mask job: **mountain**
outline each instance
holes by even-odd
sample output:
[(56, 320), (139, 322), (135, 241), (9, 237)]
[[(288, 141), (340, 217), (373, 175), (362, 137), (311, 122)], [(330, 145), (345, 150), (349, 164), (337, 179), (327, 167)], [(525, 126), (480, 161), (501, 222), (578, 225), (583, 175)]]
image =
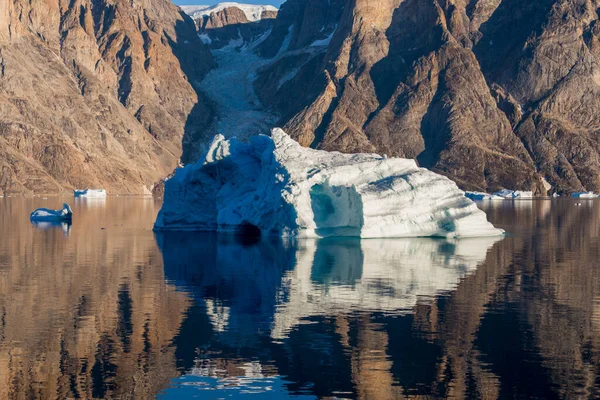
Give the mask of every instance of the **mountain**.
[(224, 2), (211, 6), (200, 5), (196, 6), (181, 6), (182, 10), (190, 15), (192, 18), (197, 19), (215, 13), (215, 14), (225, 10), (235, 8), (243, 12), (248, 22), (255, 22), (265, 18), (275, 18), (278, 10), (276, 7), (269, 5), (261, 5), (247, 4), (232, 2)]
[(259, 71), (254, 87), (263, 105), (280, 116), (279, 124), (304, 146), (347, 152), (377, 152), (400, 157), (416, 158), (421, 165), (451, 177), (464, 189), (487, 191), (503, 188), (535, 190), (538, 194), (587, 190), (600, 191), (600, 25), (598, 21), (599, 1), (569, 0), (543, 0), (535, 3), (510, 0), (485, 0), (457, 1), (387, 0), (376, 2), (365, 0), (288, 0), (281, 8), (269, 37), (260, 44), (258, 53), (273, 60)]
[(75, 0), (67, 4), (57, 0), (7, 0), (0, 5), (0, 193), (55, 193), (78, 187), (104, 187), (112, 193), (147, 193), (179, 163), (194, 161), (216, 132), (241, 136), (266, 132), (275, 125), (281, 126), (304, 146), (346, 152), (372, 152), (417, 159), (420, 165), (453, 178), (464, 190), (491, 191), (502, 188), (534, 190), (537, 194), (600, 190), (600, 30), (597, 0), (541, 0), (535, 3), (510, 0), (380, 0), (289, 0), (279, 9), (233, 3), (185, 8), (195, 20), (166, 0)]
[(274, 6), (264, 5), (255, 5), (226, 2), (211, 6), (183, 6), (182, 9), (190, 15), (195, 21), (202, 40), (212, 48), (217, 49), (222, 48), (231, 43), (239, 46), (251, 42), (270, 30), (278, 11)]
[(213, 65), (211, 54), (198, 37), (192, 20), (168, 0), (76, 0), (67, 3), (57, 0), (6, 0), (0, 6), (0, 193), (57, 193), (75, 188), (97, 187), (106, 189), (111, 193), (148, 193), (156, 182), (169, 174), (177, 165), (182, 155), (182, 142), (193, 143), (195, 131), (206, 125), (212, 111), (198, 95), (192, 84), (201, 80)]

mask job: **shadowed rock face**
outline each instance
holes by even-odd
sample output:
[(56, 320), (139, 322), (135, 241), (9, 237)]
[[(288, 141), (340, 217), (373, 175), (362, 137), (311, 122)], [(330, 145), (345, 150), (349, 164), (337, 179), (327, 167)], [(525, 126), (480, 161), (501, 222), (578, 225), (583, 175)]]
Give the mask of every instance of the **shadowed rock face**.
[(197, 131), (208, 125), (210, 111), (198, 98), (192, 84), (201, 80), (212, 64), (211, 55), (198, 38), (192, 21), (167, 0), (79, 0), (68, 2), (60, 0), (8, 0), (0, 5), (0, 187), (7, 193), (55, 193), (75, 187), (102, 187), (113, 193), (144, 193), (175, 168), (182, 153), (182, 138), (192, 142)]
[[(553, 186), (551, 192), (570, 192), (582, 190), (600, 190), (600, 150), (596, 136), (600, 128), (600, 95), (598, 1), (568, 0), (544, 0), (536, 3), (511, 0), (442, 1), (390, 0), (375, 2), (363, 0), (341, 0), (326, 2), (307, 0), (289, 0), (281, 9), (271, 35), (260, 47), (260, 53), (267, 57), (280, 56), (259, 74), (255, 87), (262, 101), (282, 114), (281, 125), (304, 146), (347, 152), (375, 151), (393, 156), (417, 158), (421, 165), (450, 176), (466, 189), (491, 191), (502, 187), (532, 190), (545, 194), (541, 181), (542, 176)], [(272, 85), (289, 75), (284, 84)]]

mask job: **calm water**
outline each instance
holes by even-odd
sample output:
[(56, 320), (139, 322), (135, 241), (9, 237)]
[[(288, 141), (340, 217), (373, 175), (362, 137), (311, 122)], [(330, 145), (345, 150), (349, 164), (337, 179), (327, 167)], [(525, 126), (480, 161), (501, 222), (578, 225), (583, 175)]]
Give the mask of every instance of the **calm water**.
[(340, 398), (389, 399), (410, 396), (468, 398), (592, 398), (600, 396), (600, 202), (570, 200), (496, 203), (483, 206), (494, 223), (511, 233), (507, 238), (470, 240), (336, 240), (289, 242), (268, 239), (257, 243), (205, 234), (154, 234), (150, 228), (161, 204), (149, 199), (110, 198), (106, 201), (72, 202), (75, 217), (72, 226), (33, 226), (28, 220), (29, 213), (38, 206), (60, 208), (61, 199), (0, 198), (0, 398), (203, 398)]

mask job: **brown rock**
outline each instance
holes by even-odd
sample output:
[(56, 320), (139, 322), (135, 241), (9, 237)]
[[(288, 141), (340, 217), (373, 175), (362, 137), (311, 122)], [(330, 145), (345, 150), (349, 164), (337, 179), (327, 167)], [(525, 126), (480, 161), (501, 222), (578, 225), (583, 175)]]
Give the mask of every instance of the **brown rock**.
[[(188, 124), (190, 113), (199, 115), (211, 113), (207, 108), (195, 106), (199, 100), (191, 83), (201, 80), (212, 64), (212, 58), (198, 38), (192, 21), (175, 6), (164, 0), (146, 0), (131, 2), (123, 0), (105, 1), (78, 0), (67, 4), (56, 0), (28, 2), (17, 0), (9, 0), (0, 7), (0, 116), (0, 186), (8, 193), (56, 193), (76, 187), (102, 187), (113, 193), (146, 193), (155, 182), (167, 175), (175, 168), (182, 153), (182, 138), (204, 128), (203, 124)], [(202, 121), (197, 115), (193, 120)]]
[[(600, 1), (544, 0), (538, 3), (503, 0), (449, 1), (388, 0), (377, 3), (360, 0), (325, 3), (308, 0), (290, 0), (281, 9), (272, 33), (258, 51), (271, 58), (289, 41), (287, 51), (259, 74), (255, 87), (263, 103), (276, 109), (282, 116), (281, 123), (302, 145), (347, 152), (374, 151), (396, 156), (417, 158), (421, 164), (452, 177), (465, 189), (492, 191), (502, 187), (546, 193), (541, 184), (542, 174), (554, 187), (553, 191), (600, 190), (597, 137), (600, 130), (600, 78), (598, 56), (600, 49), (600, 31), (597, 12)], [(318, 32), (316, 25), (335, 27), (329, 44), (318, 51), (309, 45), (316, 39), (305, 32)], [(277, 89), (271, 83), (291, 73), (295, 76)], [(334, 18), (323, 25), (323, 15)]]
[(257, 21), (250, 21), (243, 10), (235, 6), (231, 6), (207, 15), (196, 17), (195, 19), (199, 32), (207, 36), (210, 40), (210, 47), (214, 49), (218, 49), (227, 45), (233, 40), (242, 39), (244, 43), (252, 42), (272, 28), (274, 21), (277, 16), (277, 11), (265, 10), (261, 13), (261, 18)]

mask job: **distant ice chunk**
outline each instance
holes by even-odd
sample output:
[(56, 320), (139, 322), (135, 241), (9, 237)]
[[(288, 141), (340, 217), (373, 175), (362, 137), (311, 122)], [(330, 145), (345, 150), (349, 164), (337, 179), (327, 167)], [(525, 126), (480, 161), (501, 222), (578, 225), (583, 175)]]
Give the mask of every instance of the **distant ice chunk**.
[(267, 236), (302, 237), (307, 238), (345, 236), (368, 238), (401, 237), (473, 237), (502, 235), (503, 231), (495, 228), (487, 221), (486, 216), (450, 179), (417, 166), (414, 160), (384, 157), (374, 154), (345, 154), (303, 148), (280, 129), (274, 129), (271, 136), (252, 136), (246, 144), (235, 139), (227, 140), (221, 135), (215, 137), (203, 160), (179, 170), (166, 184), (164, 204), (155, 224), (155, 230), (186, 230), (227, 232), (258, 231)]
[(30, 214), (30, 220), (33, 222), (51, 222), (72, 221), (72, 211), (70, 207), (66, 202), (61, 210), (53, 210), (45, 208), (40, 208), (36, 210)]
[(490, 194), (482, 192), (473, 192), (467, 191), (465, 194), (466, 197), (474, 201), (493, 200), (505, 200), (505, 198), (494, 194)]
[(591, 199), (598, 198), (599, 196), (592, 192), (580, 192), (578, 193), (573, 193), (572, 196), (574, 198), (578, 198)]
[(493, 193), (494, 196), (503, 197), (501, 198), (508, 199), (532, 199), (533, 197), (533, 192), (529, 191), (523, 191), (503, 189), (503, 190)]
[(101, 189), (86, 189), (84, 190), (75, 190), (74, 193), (74, 197), (79, 198), (77, 197), (94, 198), (106, 198), (107, 194), (105, 190)]

